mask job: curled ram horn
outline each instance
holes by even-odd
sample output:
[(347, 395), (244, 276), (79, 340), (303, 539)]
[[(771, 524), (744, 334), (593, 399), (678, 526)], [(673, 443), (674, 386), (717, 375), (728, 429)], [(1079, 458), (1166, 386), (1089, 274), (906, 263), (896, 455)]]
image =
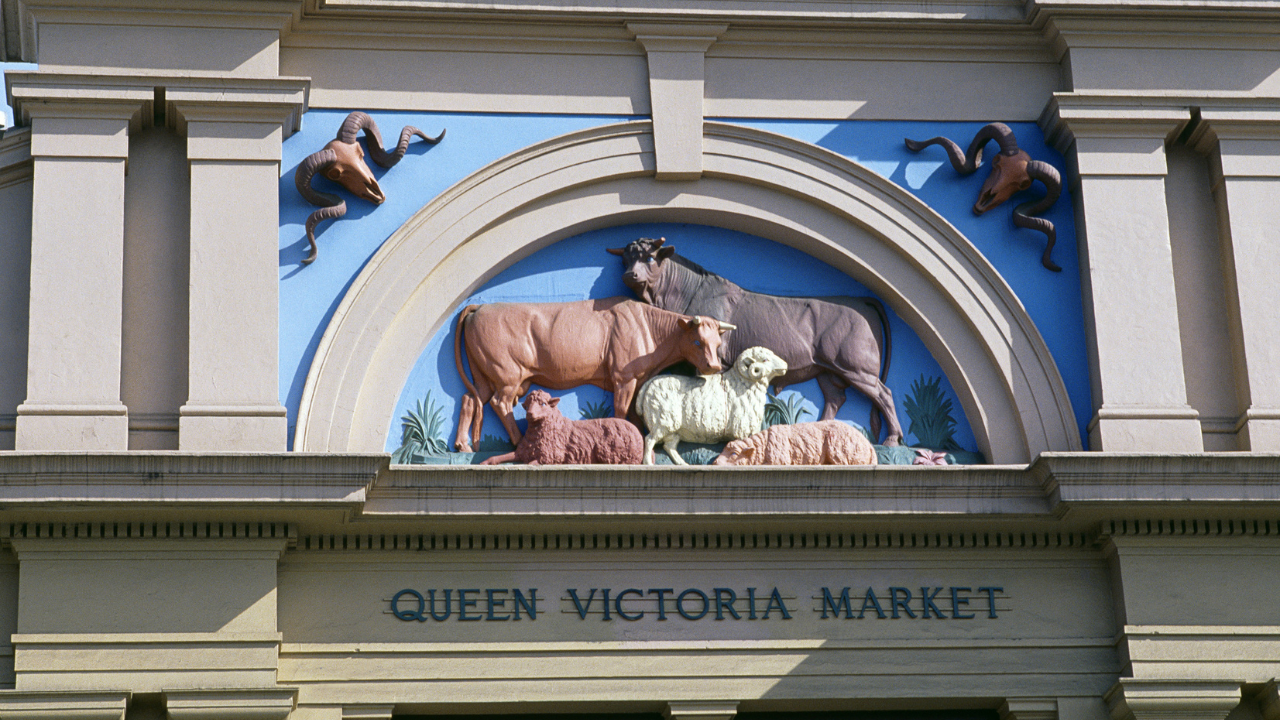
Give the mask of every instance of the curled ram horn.
[(335, 138), (322, 149), (303, 160), (295, 171), (295, 183), (299, 192), (307, 202), (322, 207), (311, 213), (306, 222), (306, 233), (311, 252), (302, 264), (309, 264), (316, 259), (318, 251), (315, 235), (316, 226), (324, 220), (340, 218), (346, 213), (346, 204), (339, 196), (315, 190), (310, 184), (317, 173), (342, 186), (356, 196), (377, 204), (384, 202), (385, 197), (376, 179), (364, 160), (365, 151), (356, 138), (360, 130), (364, 130), (369, 140), (369, 156), (381, 166), (389, 168), (397, 163), (405, 154), (411, 136), (416, 135), (434, 145), (444, 137), (444, 131), (434, 139), (416, 128), (407, 125), (402, 131), (399, 143), (394, 152), (388, 153), (383, 149), (381, 137), (374, 120), (365, 113), (356, 111), (349, 114), (340, 127)]
[(301, 162), (295, 174), (295, 183), (299, 193), (309, 202), (322, 208), (311, 213), (306, 222), (306, 232), (310, 247), (310, 254), (301, 262), (308, 265), (316, 259), (318, 251), (314, 233), (315, 227), (323, 220), (341, 218), (346, 212), (346, 202), (339, 196), (317, 190), (311, 186), (312, 179), (318, 170), (335, 162), (336, 154), (331, 150), (326, 148), (309, 156)]
[(1041, 181), (1046, 189), (1046, 195), (1042, 199), (1025, 202), (1015, 207), (1012, 217), (1014, 226), (1036, 230), (1045, 233), (1047, 237), (1047, 243), (1042, 259), (1042, 265), (1051, 271), (1060, 272), (1062, 268), (1051, 260), (1051, 254), (1056, 241), (1056, 231), (1052, 222), (1044, 218), (1030, 216), (1045, 211), (1055, 203), (1061, 193), (1061, 177), (1055, 167), (1041, 161), (1032, 161), (1027, 164), (1027, 174), (1033, 179)]
[(917, 152), (931, 145), (939, 145), (944, 148), (954, 169), (961, 174), (971, 174), (981, 165), (984, 146), (993, 139), (998, 143), (1002, 154), (1012, 155), (1018, 152), (1016, 139), (1010, 127), (1002, 123), (990, 123), (978, 131), (966, 152), (962, 153), (959, 146), (949, 139), (941, 136), (924, 141), (904, 140), (909, 150)]
[(1062, 270), (1049, 258), (1056, 239), (1056, 232), (1052, 222), (1043, 218), (1034, 218), (1030, 215), (1048, 210), (1059, 197), (1061, 189), (1061, 179), (1056, 169), (1044, 162), (1032, 160), (1026, 152), (1019, 149), (1013, 131), (1004, 123), (990, 123), (979, 130), (966, 152), (962, 155), (958, 145), (945, 137), (937, 137), (924, 141), (904, 140), (909, 150), (918, 152), (931, 145), (938, 145), (944, 148), (954, 169), (962, 175), (971, 174), (981, 164), (984, 146), (993, 139), (1000, 146), (1000, 152), (992, 159), (990, 172), (972, 209), (975, 214), (980, 215), (1002, 204), (1015, 194), (1031, 187), (1033, 180), (1039, 180), (1046, 186), (1046, 196), (1038, 201), (1032, 201), (1021, 204), (1013, 211), (1013, 222), (1017, 227), (1037, 230), (1047, 235), (1047, 246), (1041, 263), (1053, 272)]
[(347, 143), (355, 143), (359, 130), (364, 130), (368, 141), (368, 153), (372, 160), (383, 168), (390, 168), (397, 164), (406, 153), (410, 139), (414, 135), (431, 144), (439, 143), (445, 136), (444, 129), (438, 137), (432, 138), (416, 127), (406, 126), (402, 129), (398, 143), (394, 151), (388, 153), (383, 148), (383, 141), (379, 130), (375, 122), (368, 114), (357, 111), (348, 115), (338, 132), (337, 139)]

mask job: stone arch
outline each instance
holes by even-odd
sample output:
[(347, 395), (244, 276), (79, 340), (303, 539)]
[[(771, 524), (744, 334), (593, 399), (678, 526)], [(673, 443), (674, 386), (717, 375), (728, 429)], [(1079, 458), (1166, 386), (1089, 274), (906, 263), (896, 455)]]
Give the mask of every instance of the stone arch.
[(1041, 452), (1080, 450), (1080, 439), (1064, 383), (1045, 344), (1019, 300), (987, 260), (958, 230), (904, 189), (848, 159), (815, 146), (762, 131), (720, 123), (704, 124), (704, 178), (688, 182), (656, 182), (651, 122), (639, 120), (576, 132), (523, 149), (478, 171), (423, 207), (382, 246), (348, 290), (325, 332), (309, 372), (299, 411), (295, 450), (307, 452), (381, 452), (398, 395), (419, 355), (459, 302), (505, 268), (551, 243), (593, 229), (637, 222), (690, 222), (743, 231), (795, 247), (849, 274), (878, 294), (920, 337), (945, 371), (963, 406), (981, 450), (995, 463), (1025, 463)]

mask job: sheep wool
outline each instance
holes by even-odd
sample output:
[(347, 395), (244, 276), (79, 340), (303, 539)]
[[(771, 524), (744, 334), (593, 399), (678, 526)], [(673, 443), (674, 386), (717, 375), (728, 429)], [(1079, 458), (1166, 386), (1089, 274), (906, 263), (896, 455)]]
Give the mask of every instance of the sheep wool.
[(654, 464), (654, 447), (660, 442), (676, 464), (687, 464), (678, 454), (679, 441), (707, 443), (750, 436), (762, 429), (769, 382), (787, 372), (787, 363), (765, 347), (752, 347), (742, 352), (730, 369), (722, 374), (696, 377), (660, 376), (647, 381), (637, 395), (636, 409), (650, 430), (645, 439), (644, 463)]
[(745, 439), (730, 442), (712, 464), (719, 465), (877, 465), (877, 457), (871, 442), (858, 430), (839, 420), (826, 420), (792, 425), (776, 425)]
[(531, 465), (560, 464), (640, 464), (642, 456), (643, 439), (637, 427), (622, 418), (611, 418), (570, 421), (558, 409), (559, 400), (540, 390), (533, 390), (524, 402), (528, 420), (528, 431), (514, 451), (485, 460), (481, 464), (490, 465), (516, 461)]

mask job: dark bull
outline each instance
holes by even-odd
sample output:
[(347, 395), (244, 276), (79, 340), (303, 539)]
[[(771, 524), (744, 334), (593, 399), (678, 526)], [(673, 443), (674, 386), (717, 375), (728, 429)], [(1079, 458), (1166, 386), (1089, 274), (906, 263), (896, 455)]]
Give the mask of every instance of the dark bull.
[(662, 309), (712, 317), (737, 326), (724, 336), (719, 355), (727, 365), (749, 346), (765, 346), (787, 362), (789, 371), (774, 382), (775, 390), (816, 378), (825, 400), (821, 419), (832, 419), (845, 401), (845, 389), (851, 386), (870, 399), (873, 406), (868, 427), (877, 440), (880, 436), (882, 414), (887, 424), (886, 445), (897, 445), (903, 438), (891, 391), (884, 383), (891, 354), (891, 341), (885, 309), (875, 298), (829, 297), (823, 298), (783, 297), (751, 292), (675, 253), (673, 246), (664, 246), (665, 239), (640, 238), (619, 249), (611, 248), (607, 251), (624, 259), (624, 283), (644, 301)]

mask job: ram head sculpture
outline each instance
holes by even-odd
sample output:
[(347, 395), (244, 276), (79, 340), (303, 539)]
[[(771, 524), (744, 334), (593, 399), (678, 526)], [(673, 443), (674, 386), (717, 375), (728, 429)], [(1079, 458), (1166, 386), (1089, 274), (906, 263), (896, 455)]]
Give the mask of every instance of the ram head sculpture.
[(316, 259), (318, 250), (315, 238), (315, 228), (321, 221), (343, 217), (347, 210), (345, 201), (339, 196), (317, 190), (310, 185), (317, 172), (330, 180), (341, 185), (356, 196), (377, 204), (383, 203), (386, 198), (372, 172), (364, 161), (365, 151), (357, 139), (357, 134), (363, 129), (368, 145), (368, 154), (380, 167), (389, 168), (397, 164), (406, 153), (411, 137), (415, 135), (431, 144), (438, 143), (445, 135), (444, 130), (434, 139), (415, 127), (406, 126), (402, 129), (398, 144), (393, 152), (384, 151), (380, 133), (374, 120), (366, 113), (357, 111), (349, 114), (340, 127), (334, 140), (302, 161), (295, 172), (295, 183), (300, 194), (309, 202), (320, 207), (309, 216), (306, 222), (306, 232), (311, 254), (301, 262), (308, 265)]
[(965, 152), (954, 142), (942, 136), (923, 141), (904, 139), (908, 149), (916, 153), (931, 145), (939, 145), (944, 148), (954, 169), (963, 176), (972, 173), (982, 164), (983, 150), (987, 143), (994, 140), (1001, 150), (992, 160), (990, 173), (982, 187), (972, 212), (980, 215), (1002, 204), (1016, 193), (1030, 188), (1034, 180), (1042, 181), (1047, 193), (1042, 199), (1025, 202), (1015, 207), (1012, 215), (1014, 226), (1037, 230), (1046, 234), (1047, 242), (1041, 263), (1052, 272), (1062, 269), (1051, 260), (1051, 254), (1056, 241), (1056, 231), (1052, 221), (1032, 216), (1048, 209), (1055, 203), (1061, 192), (1061, 176), (1055, 168), (1045, 162), (1034, 160), (1024, 151), (1019, 149), (1013, 130), (1003, 123), (991, 123), (980, 129)]

